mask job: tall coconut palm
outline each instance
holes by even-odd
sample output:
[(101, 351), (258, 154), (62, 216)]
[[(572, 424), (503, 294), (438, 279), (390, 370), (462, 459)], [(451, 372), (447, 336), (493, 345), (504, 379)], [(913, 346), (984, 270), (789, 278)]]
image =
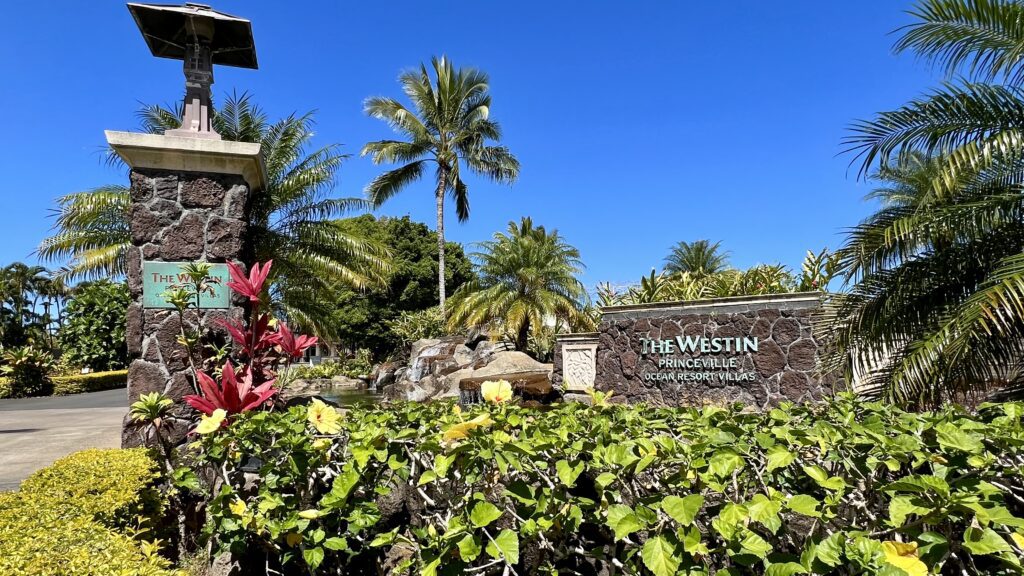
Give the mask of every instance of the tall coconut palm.
[[(214, 112), (213, 125), (225, 140), (260, 143), (267, 172), (267, 185), (252, 200), (250, 231), (257, 260), (273, 259), (276, 279), (275, 304), (294, 322), (323, 334), (326, 329), (317, 319), (325, 317), (317, 304), (331, 299), (325, 296), (338, 283), (358, 288), (381, 282), (387, 268), (386, 249), (332, 224), (341, 215), (370, 206), (363, 200), (328, 197), (345, 156), (336, 143), (310, 150), (314, 123), (313, 113), (294, 115), (272, 122), (248, 94), (232, 95)], [(128, 209), (130, 202), (125, 187), (107, 187), (64, 197), (59, 202), (55, 235), (43, 241), (38, 253), (47, 260), (71, 258), (68, 275), (78, 277), (116, 275), (125, 273), (124, 254), (130, 243)], [(183, 109), (154, 105), (141, 108), (139, 115), (144, 131), (155, 133), (179, 127)]]
[(725, 271), (728, 267), (728, 253), (721, 250), (719, 242), (712, 243), (708, 240), (703, 239), (692, 242), (681, 241), (674, 245), (665, 261), (664, 271), (670, 274), (686, 272), (699, 277)]
[(509, 334), (517, 349), (525, 351), (532, 330), (539, 330), (547, 321), (562, 322), (569, 326), (589, 323), (584, 307), (589, 303), (584, 287), (577, 277), (584, 269), (578, 250), (567, 243), (556, 230), (547, 231), (543, 226), (535, 226), (530, 218), (524, 217), (520, 223), (510, 222), (506, 233), (497, 232), (492, 240), (480, 243), (481, 250), (472, 254), (478, 265), (479, 278), (463, 285), (453, 296), (448, 322), (451, 327), (479, 326), (495, 323)]
[(385, 121), (401, 136), (402, 140), (382, 140), (368, 143), (362, 150), (362, 155), (370, 155), (374, 163), (403, 163), (399, 167), (381, 174), (366, 187), (367, 197), (374, 206), (379, 206), (421, 177), (432, 163), (435, 175), (434, 195), (437, 223), (439, 303), (443, 314), (446, 300), (445, 279), (444, 201), (446, 193), (455, 203), (457, 217), (460, 222), (467, 220), (470, 213), (469, 190), (463, 179), (462, 167), (501, 183), (511, 183), (518, 177), (519, 163), (506, 147), (486, 144), (501, 139), (499, 124), (490, 118), (491, 99), (487, 74), (472, 68), (456, 68), (447, 58), (436, 58), (432, 58), (433, 80), (423, 64), (418, 70), (405, 72), (399, 78), (403, 90), (412, 104), (412, 110), (393, 98), (376, 97), (366, 100), (365, 111), (371, 116)]
[(841, 253), (850, 293), (833, 301), (825, 327), (838, 337), (839, 350), (873, 366), (870, 388), (884, 397), (907, 402), (930, 403), (1003, 383), (1013, 376), (1005, 370), (1024, 359), (1024, 235), (1021, 203), (1024, 180), (1024, 28), (1020, 27), (1024, 6), (1001, 0), (924, 0), (911, 12), (916, 21), (903, 29), (896, 50), (911, 51), (943, 68), (953, 80), (900, 108), (856, 124), (847, 143), (858, 156), (862, 176), (873, 172), (891, 185), (880, 193), (885, 203), (878, 213), (853, 230)]

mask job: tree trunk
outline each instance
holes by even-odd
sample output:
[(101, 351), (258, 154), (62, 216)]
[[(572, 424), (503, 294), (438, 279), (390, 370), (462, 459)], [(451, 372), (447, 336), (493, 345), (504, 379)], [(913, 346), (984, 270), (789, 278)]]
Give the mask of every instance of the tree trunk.
[(443, 168), (438, 170), (438, 182), (435, 194), (436, 206), (437, 228), (437, 238), (439, 255), (438, 262), (438, 277), (439, 305), (442, 319), (446, 319), (445, 306), (446, 297), (445, 278), (445, 248), (444, 225), (444, 195), (447, 183), (447, 172)]
[(527, 317), (520, 326), (518, 332), (516, 339), (516, 348), (518, 351), (525, 352), (528, 347), (528, 339), (530, 327), (530, 321)]

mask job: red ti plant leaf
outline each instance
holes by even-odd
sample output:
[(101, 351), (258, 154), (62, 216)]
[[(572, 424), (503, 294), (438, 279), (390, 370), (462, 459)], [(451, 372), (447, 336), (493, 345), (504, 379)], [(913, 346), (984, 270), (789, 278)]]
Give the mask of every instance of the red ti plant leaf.
[(221, 381), (219, 385), (208, 375), (200, 371), (197, 375), (203, 394), (202, 396), (194, 395), (185, 396), (184, 400), (195, 409), (210, 416), (217, 409), (222, 409), (230, 415), (243, 413), (261, 406), (279, 391), (273, 387), (275, 380), (269, 380), (256, 387), (253, 386), (252, 375), (248, 370), (243, 371), (240, 377), (230, 362), (226, 362), (223, 369)]
[(240, 324), (235, 324), (222, 319), (218, 323), (225, 328), (240, 347), (243, 354), (250, 358), (257, 358), (261, 353), (274, 347), (279, 342), (279, 334), (269, 330), (270, 318), (269, 314), (260, 314), (248, 330)]
[(294, 360), (301, 358), (305, 350), (317, 344), (318, 338), (314, 336), (301, 335), (295, 336), (290, 330), (285, 323), (281, 322), (278, 325), (277, 337), (278, 335), (277, 344), (280, 349), (289, 359)]
[(233, 263), (228, 262), (228, 267), (231, 280), (227, 284), (228, 287), (240, 294), (249, 298), (250, 302), (255, 303), (260, 302), (264, 284), (272, 266), (272, 260), (269, 260), (261, 266), (259, 263), (253, 264), (247, 277), (242, 268)]

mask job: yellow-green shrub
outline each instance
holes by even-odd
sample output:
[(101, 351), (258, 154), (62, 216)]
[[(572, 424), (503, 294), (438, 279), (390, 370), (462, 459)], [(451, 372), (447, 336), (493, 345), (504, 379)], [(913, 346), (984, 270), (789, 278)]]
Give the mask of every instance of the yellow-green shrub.
[(54, 507), (71, 507), (77, 514), (92, 517), (112, 527), (118, 527), (138, 515), (152, 516), (161, 512), (162, 504), (153, 483), (158, 478), (158, 465), (144, 449), (112, 450), (91, 449), (72, 454), (33, 474), (21, 484), (21, 492), (36, 499), (52, 503)]
[(29, 494), (17, 492), (0, 495), (0, 574), (7, 576), (169, 576), (175, 573), (167, 569), (168, 563), (151, 551), (145, 551), (141, 543), (106, 527), (87, 516), (68, 515), (68, 508), (54, 508), (53, 502), (36, 499)]
[(89, 450), (73, 454), (34, 474), (23, 483), (19, 492), (0, 494), (0, 574), (16, 576), (169, 576), (176, 573), (168, 570), (168, 562), (157, 555), (155, 546), (136, 540), (118, 530), (139, 522), (139, 518), (151, 518), (162, 512), (162, 502), (154, 486), (159, 468), (143, 449), (116, 450)]
[(53, 389), (53, 395), (65, 395), (122, 388), (126, 386), (127, 378), (127, 370), (115, 370), (117, 371), (98, 372), (86, 374), (77, 374), (66, 376), (56, 376), (51, 378)]
[(11, 397), (11, 386), (9, 377), (0, 376), (0, 399)]

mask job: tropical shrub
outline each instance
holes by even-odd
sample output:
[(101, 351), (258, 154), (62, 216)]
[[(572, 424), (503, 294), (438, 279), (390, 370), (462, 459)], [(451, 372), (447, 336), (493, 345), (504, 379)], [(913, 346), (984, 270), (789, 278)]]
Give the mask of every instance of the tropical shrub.
[(22, 347), (10, 349), (2, 354), (2, 364), (0, 372), (9, 378), (10, 397), (22, 397), (48, 395), (52, 389), (49, 372), (53, 364), (53, 359), (49, 352), (32, 345), (27, 345)]
[[(183, 396), (183, 400), (198, 411), (221, 422), (228, 416), (245, 412), (262, 406), (280, 390), (274, 387), (278, 370), (290, 366), (293, 361), (302, 357), (306, 349), (316, 344), (318, 338), (292, 333), (286, 323), (275, 319), (260, 306), (266, 302), (266, 284), (273, 262), (254, 263), (247, 274), (241, 267), (233, 263), (227, 263), (231, 279), (227, 284), (235, 293), (248, 299), (251, 310), (251, 318), (248, 324), (225, 320), (220, 321), (220, 325), (227, 331), (237, 348), (236, 355), (241, 362), (237, 372), (231, 359), (225, 360), (219, 371), (219, 382), (205, 371), (194, 368), (196, 394)], [(182, 267), (191, 278), (192, 287), (179, 287), (165, 295), (182, 316), (203, 289), (209, 269), (207, 264)], [(183, 332), (181, 341), (188, 348), (191, 359), (196, 345), (202, 338), (202, 333), (188, 334)]]
[[(287, 574), (376, 572), (424, 574), (501, 573), (532, 574), (621, 572), (628, 574), (886, 574), (1020, 574), (1024, 542), (1024, 404), (985, 404), (975, 416), (953, 406), (931, 413), (913, 413), (844, 395), (820, 405), (782, 405), (766, 412), (748, 412), (740, 407), (670, 408), (608, 405), (608, 397), (596, 394), (594, 408), (572, 403), (541, 412), (502, 404), (479, 407), (464, 413), (448, 403), (405, 404), (349, 410), (344, 416), (323, 403), (272, 412), (250, 412), (200, 437), (197, 461), (223, 473), (207, 490), (207, 533), (218, 549), (229, 550)], [(507, 400), (511, 388), (486, 382), (481, 393), (495, 403)]]
[(413, 312), (403, 312), (394, 320), (388, 322), (388, 327), (404, 346), (421, 339), (440, 337), (449, 334), (441, 309), (437, 306)]
[(597, 285), (598, 304), (602, 306), (643, 304), (671, 301), (688, 301), (723, 297), (746, 296), (814, 291), (826, 291), (830, 283), (840, 272), (840, 257), (826, 248), (817, 253), (808, 250), (798, 276), (783, 264), (760, 264), (744, 270), (726, 267), (726, 256), (719, 252), (718, 243), (711, 245), (703, 240), (689, 244), (682, 242), (673, 248), (663, 273), (653, 270), (636, 284), (619, 289), (607, 283)]
[(0, 376), (0, 399), (10, 397), (12, 393), (11, 387), (11, 383), (10, 378), (4, 376)]
[(359, 349), (353, 356), (339, 360), (341, 361), (327, 360), (315, 365), (299, 365), (291, 369), (288, 374), (289, 378), (309, 380), (310, 379), (328, 379), (337, 376), (345, 376), (352, 378), (370, 374), (373, 369), (372, 353), (366, 349)]
[(127, 309), (130, 302), (130, 295), (126, 284), (102, 280), (77, 286), (66, 308), (66, 319), (60, 333), (60, 342), (64, 361), (74, 366), (85, 367), (97, 371), (113, 370), (126, 367), (127, 347), (125, 333), (127, 322)]
[(127, 387), (127, 370), (119, 370), (81, 374), (74, 374), (66, 376), (55, 376), (51, 377), (53, 395), (65, 395), (114, 389)]
[(142, 539), (161, 513), (163, 505), (155, 485), (158, 479), (157, 464), (141, 449), (128, 450), (89, 450), (73, 454), (35, 473), (23, 483), (19, 492), (0, 493), (0, 573), (15, 576), (170, 576), (178, 573), (168, 570), (169, 562), (159, 555), (160, 542)]

